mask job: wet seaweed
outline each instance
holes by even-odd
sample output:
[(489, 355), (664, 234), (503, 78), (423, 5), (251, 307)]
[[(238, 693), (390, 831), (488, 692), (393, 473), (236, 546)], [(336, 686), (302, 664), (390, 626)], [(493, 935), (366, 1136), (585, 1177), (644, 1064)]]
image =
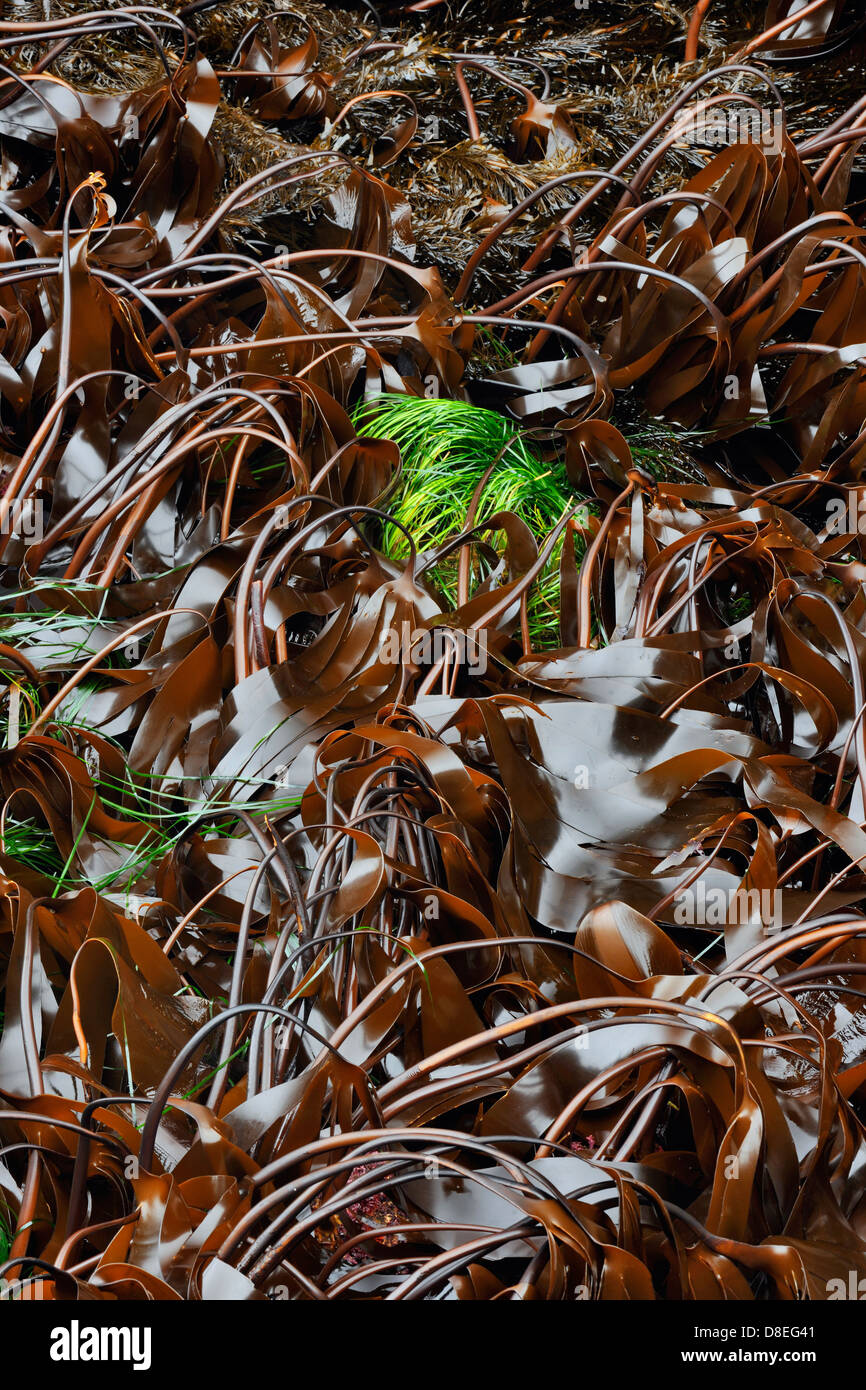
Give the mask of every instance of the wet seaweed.
[(605, 18), (497, 2), (456, 19), (445, 6), (280, 11), (259, 1), (153, 8), (63, 3), (9, 5), (0, 22), (0, 1102), (0, 1277), (35, 1280), (49, 1300), (826, 1300), (838, 1278), (866, 1276), (862, 1210), (866, 860), (866, 497), (866, 233), (861, 225), (866, 104), (849, 67), (864, 41), (856, 9), (834, 0), (793, 17), (793, 5), (607, 5)]

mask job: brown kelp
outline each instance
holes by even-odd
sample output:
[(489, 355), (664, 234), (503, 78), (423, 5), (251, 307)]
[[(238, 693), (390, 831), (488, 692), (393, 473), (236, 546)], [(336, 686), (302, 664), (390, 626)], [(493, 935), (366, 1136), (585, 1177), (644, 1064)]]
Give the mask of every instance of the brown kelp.
[(338, 11), (324, 5), (16, 3), (0, 18), (0, 980), (0, 1275), (57, 1300), (826, 1299), (839, 1278), (866, 1276), (863, 1198), (866, 1061), (866, 229), (862, 228), (866, 100), (846, 66), (864, 38), (856, 4), (653, 7), (614, 0), (598, 18), (493, 3), (482, 20), (427, 4)]

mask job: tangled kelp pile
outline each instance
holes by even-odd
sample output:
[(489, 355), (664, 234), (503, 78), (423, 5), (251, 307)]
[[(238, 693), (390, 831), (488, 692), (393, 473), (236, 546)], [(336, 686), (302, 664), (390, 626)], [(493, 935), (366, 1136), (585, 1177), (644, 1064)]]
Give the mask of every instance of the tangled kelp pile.
[[(493, 6), (455, 33), (438, 5), (349, 12), (258, 3), (119, 6), (7, 4), (0, 25), (0, 549), (2, 556), (0, 1274), (68, 1299), (825, 1299), (834, 1280), (866, 1274), (864, 1087), (866, 1083), (866, 554), (866, 233), (861, 227), (866, 101), (841, 68), (861, 41), (856, 4), (776, 1), (751, 16), (728, 6), (606, 5), (607, 20)], [(757, 113), (753, 136), (702, 144), (710, 114)], [(602, 68), (621, 72), (622, 89), (592, 96)]]

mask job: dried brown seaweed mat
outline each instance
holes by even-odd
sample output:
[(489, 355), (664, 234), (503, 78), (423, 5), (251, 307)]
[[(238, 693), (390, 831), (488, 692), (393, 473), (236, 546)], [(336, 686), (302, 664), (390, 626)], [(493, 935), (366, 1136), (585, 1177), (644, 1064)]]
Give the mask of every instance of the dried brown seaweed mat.
[(766, 1300), (827, 1299), (852, 1272), (866, 1278), (866, 237), (862, 223), (866, 98), (851, 75), (863, 42), (857, 5), (606, 5), (606, 19), (538, 5), (384, 7), (84, 4), (5, 4), (0, 31), (0, 1278), (58, 1300)]

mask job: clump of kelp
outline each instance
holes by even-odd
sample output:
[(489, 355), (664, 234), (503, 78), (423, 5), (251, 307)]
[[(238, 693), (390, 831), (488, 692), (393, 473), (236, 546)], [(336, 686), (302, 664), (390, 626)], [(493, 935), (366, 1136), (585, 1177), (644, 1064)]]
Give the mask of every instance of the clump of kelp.
[[(351, 12), (198, 2), (178, 7), (11, 4), (0, 22), (0, 554), (2, 558), (0, 811), (0, 1275), (62, 1299), (825, 1299), (834, 1279), (866, 1274), (862, 1180), (866, 1070), (866, 599), (866, 231), (860, 226), (866, 98), (832, 76), (860, 40), (856, 6), (772, 0), (761, 20), (727, 6), (612, 5), (604, 34), (579, 12), (554, 24), (493, 4), (478, 29), (449, 33), (436, 7)], [(604, 134), (581, 118), (581, 65), (651, 62), (656, 76)], [(781, 118), (781, 138), (702, 148), (687, 138), (699, 115), (743, 107)], [(538, 623), (539, 588), (555, 611)]]

